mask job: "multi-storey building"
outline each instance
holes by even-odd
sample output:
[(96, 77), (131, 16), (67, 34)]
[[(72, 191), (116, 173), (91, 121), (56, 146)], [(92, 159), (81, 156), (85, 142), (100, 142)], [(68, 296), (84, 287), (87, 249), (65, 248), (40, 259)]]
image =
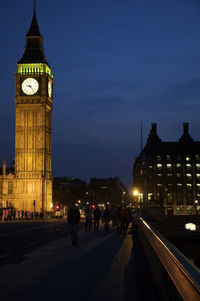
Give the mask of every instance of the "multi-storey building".
[(188, 127), (188, 123), (183, 123), (183, 134), (177, 142), (163, 142), (157, 134), (157, 125), (153, 122), (146, 144), (144, 148), (134, 162), (133, 173), (133, 187), (138, 190), (137, 200), (140, 207), (164, 206), (165, 210), (165, 214), (197, 214), (199, 210), (200, 200), (200, 143), (193, 140), (189, 133)]
[(15, 162), (12, 169), (7, 169), (4, 161), (0, 173), (0, 197), (1, 207), (13, 207), (18, 210), (43, 212), (50, 211), (50, 205), (52, 202), (52, 188), (51, 165), (51, 120), (53, 101), (52, 95), (53, 77), (49, 66), (46, 60), (43, 47), (43, 38), (40, 32), (37, 21), (35, 7), (34, 8), (33, 18), (29, 29), (26, 35), (26, 44), (24, 54), (17, 64), (15, 75), (15, 105), (16, 109), (15, 128)]

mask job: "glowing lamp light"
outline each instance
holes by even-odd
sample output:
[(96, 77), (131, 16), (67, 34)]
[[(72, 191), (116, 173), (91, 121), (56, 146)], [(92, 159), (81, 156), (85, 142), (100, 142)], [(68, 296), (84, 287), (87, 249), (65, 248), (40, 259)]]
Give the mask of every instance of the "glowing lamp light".
[(140, 192), (136, 189), (133, 190), (133, 194), (136, 198), (137, 197), (139, 193)]
[(196, 231), (196, 224), (192, 223), (188, 223), (186, 224), (185, 225), (185, 229), (193, 231)]
[(50, 206), (51, 210), (53, 208), (53, 204), (51, 202)]

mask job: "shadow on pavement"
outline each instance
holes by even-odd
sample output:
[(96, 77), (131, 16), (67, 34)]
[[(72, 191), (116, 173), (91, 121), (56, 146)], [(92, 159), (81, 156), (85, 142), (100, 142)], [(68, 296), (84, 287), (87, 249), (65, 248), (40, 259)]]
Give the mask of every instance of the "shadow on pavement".
[[(149, 270), (148, 262), (143, 251), (142, 247), (138, 238), (132, 235), (133, 243), (132, 254), (131, 259), (125, 273), (125, 282), (124, 284), (126, 288), (125, 291), (126, 292), (124, 300), (129, 301), (129, 300), (142, 301), (159, 301), (161, 300), (157, 292), (154, 281), (153, 281), (150, 269)], [(135, 295), (134, 289), (130, 291), (130, 287), (134, 287), (136, 284), (137, 288), (136, 290), (137, 294)]]

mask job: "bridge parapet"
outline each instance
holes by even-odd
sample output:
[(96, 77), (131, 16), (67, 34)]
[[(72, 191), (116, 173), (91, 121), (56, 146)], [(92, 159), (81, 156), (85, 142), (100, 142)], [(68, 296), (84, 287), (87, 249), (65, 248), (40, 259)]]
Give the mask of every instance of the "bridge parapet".
[(138, 228), (138, 235), (148, 261), (152, 274), (152, 276), (157, 287), (162, 300), (175, 300), (196, 301), (200, 300), (200, 270), (193, 265), (179, 250), (141, 218)]

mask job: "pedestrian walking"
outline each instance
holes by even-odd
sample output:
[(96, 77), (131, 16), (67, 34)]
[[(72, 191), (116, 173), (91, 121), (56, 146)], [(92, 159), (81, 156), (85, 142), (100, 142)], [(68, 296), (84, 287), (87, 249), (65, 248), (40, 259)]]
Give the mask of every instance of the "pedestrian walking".
[(116, 213), (117, 227), (117, 232), (121, 232), (123, 227), (122, 216), (122, 209), (121, 205), (118, 209), (117, 207)]
[(129, 210), (124, 204), (124, 208), (122, 210), (122, 227), (124, 232), (127, 232), (128, 230), (129, 224), (131, 219)]
[(80, 213), (78, 209), (74, 205), (69, 209), (67, 217), (69, 226), (70, 226), (71, 237), (72, 245), (76, 246), (78, 242), (78, 225), (80, 221)]
[(101, 216), (101, 212), (98, 206), (97, 205), (96, 209), (95, 209), (93, 214), (94, 218), (94, 232), (97, 231), (98, 231), (100, 218)]
[(86, 232), (89, 231), (90, 233), (92, 226), (92, 212), (90, 208), (89, 207), (86, 209), (85, 218), (86, 216), (85, 224), (85, 228)]
[(110, 215), (109, 208), (108, 210), (108, 205), (106, 205), (106, 207), (103, 213), (104, 219), (105, 231), (108, 232), (109, 230)]
[(109, 210), (110, 212), (110, 216), (112, 223), (112, 224), (113, 229), (116, 225), (116, 208), (115, 207), (111, 207)]

